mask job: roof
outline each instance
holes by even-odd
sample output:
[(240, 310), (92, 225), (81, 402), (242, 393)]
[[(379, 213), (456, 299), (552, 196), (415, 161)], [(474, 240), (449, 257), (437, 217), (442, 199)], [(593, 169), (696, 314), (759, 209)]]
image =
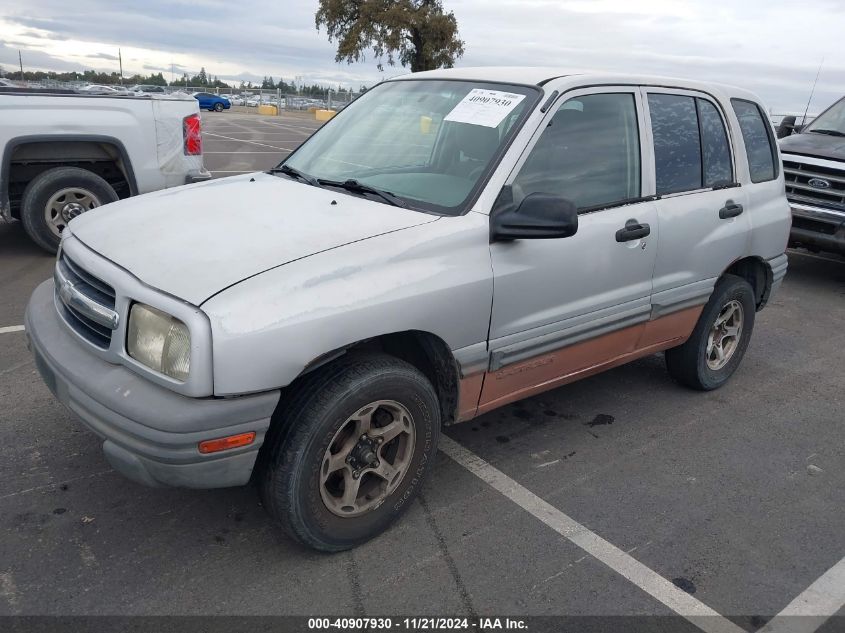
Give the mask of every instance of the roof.
[(465, 67), (461, 68), (441, 69), (401, 75), (390, 81), (415, 79), (454, 79), (536, 85), (541, 85), (553, 79), (566, 78), (568, 86), (606, 84), (624, 85), (628, 84), (661, 86), (710, 92), (717, 91), (729, 97), (748, 98), (759, 101), (754, 94), (741, 88), (714, 82), (706, 82), (690, 79), (660, 76), (643, 75), (635, 73), (603, 73), (563, 68), (545, 67)]

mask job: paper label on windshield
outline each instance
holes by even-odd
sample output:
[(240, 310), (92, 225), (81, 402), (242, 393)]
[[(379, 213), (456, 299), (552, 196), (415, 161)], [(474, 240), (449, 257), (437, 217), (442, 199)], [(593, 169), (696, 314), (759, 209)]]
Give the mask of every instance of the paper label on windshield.
[(497, 127), (509, 113), (513, 111), (525, 97), (524, 95), (492, 90), (480, 89), (472, 89), (443, 120), (489, 127)]

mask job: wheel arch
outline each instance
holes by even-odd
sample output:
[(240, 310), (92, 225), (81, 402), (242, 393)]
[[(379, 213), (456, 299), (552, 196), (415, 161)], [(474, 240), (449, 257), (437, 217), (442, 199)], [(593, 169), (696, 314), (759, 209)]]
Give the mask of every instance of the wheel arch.
[[(17, 183), (13, 177), (19, 168), (15, 165), (27, 166), (31, 164), (44, 166), (43, 170), (58, 166), (78, 166), (85, 168), (84, 162), (113, 162), (125, 181), (129, 196), (137, 195), (138, 191), (137, 182), (130, 157), (123, 143), (115, 137), (103, 135), (67, 134), (43, 134), (22, 136), (10, 139), (5, 145), (0, 166), (0, 211), (10, 214), (13, 197), (13, 189)], [(57, 157), (56, 147), (63, 149)], [(73, 151), (82, 152), (75, 155)]]
[(432, 382), (440, 404), (441, 422), (443, 426), (456, 422), (458, 413), (460, 374), (457, 363), (449, 347), (442, 338), (432, 333), (419, 330), (408, 330), (399, 332), (387, 333), (351, 343), (322, 354), (311, 361), (290, 384), (282, 388), (279, 400), (271, 421), (271, 425), (253, 472), (254, 478), (266, 465), (271, 447), (275, 445), (279, 436), (286, 436), (292, 427), (281, 419), (281, 413), (303, 379), (313, 372), (322, 369), (341, 358), (351, 354), (372, 351), (380, 351), (404, 360), (422, 372)]
[(405, 361), (419, 370), (427, 377), (434, 387), (440, 403), (441, 420), (445, 426), (456, 421), (458, 404), (460, 374), (457, 363), (450, 348), (443, 339), (432, 333), (419, 330), (409, 330), (383, 334), (346, 345), (321, 355), (310, 362), (287, 389), (293, 389), (300, 378), (328, 364), (345, 355), (368, 351), (380, 351)]
[(772, 269), (763, 258), (755, 256), (750, 256), (736, 260), (723, 272), (720, 278), (730, 274), (740, 277), (748, 281), (754, 292), (755, 303), (757, 311), (761, 310), (767, 302), (771, 293), (773, 278)]

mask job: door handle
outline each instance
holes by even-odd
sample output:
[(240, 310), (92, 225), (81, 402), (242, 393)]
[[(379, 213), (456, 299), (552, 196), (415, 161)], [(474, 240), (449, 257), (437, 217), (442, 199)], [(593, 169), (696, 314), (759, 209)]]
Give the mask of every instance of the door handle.
[(724, 207), (720, 209), (719, 214), (719, 219), (726, 219), (736, 217), (743, 213), (743, 205), (733, 202), (733, 200), (727, 200)]
[(650, 226), (646, 223), (640, 223), (635, 219), (629, 219), (626, 223), (624, 228), (621, 229), (616, 232), (615, 236), (616, 242), (625, 242), (640, 239), (650, 235)]

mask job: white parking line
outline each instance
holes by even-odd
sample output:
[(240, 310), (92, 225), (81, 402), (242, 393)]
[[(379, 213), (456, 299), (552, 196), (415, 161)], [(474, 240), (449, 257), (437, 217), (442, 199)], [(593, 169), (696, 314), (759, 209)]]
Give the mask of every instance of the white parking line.
[(0, 334), (24, 331), (26, 327), (23, 325), (17, 325), (13, 326), (0, 327)]
[(502, 494), (567, 539), (612, 569), (702, 630), (712, 633), (746, 633), (743, 629), (695, 598), (681, 590), (672, 583), (542, 499), (476, 455), (448, 437), (441, 436), (440, 449), (448, 456)]
[(843, 558), (790, 603), (786, 608), (766, 624), (758, 633), (811, 633), (821, 627), (828, 618), (836, 613), (845, 606), (845, 558)]
[(260, 122), (264, 124), (280, 128), (286, 131), (295, 132), (307, 135), (310, 135), (320, 128), (320, 126), (311, 127), (307, 126), (298, 126), (294, 124), (265, 121)]
[(226, 136), (209, 132), (203, 132), (204, 135), (213, 136), (227, 140), (232, 141), (256, 145), (258, 146), (267, 147), (284, 151), (292, 151), (291, 149), (287, 148), (270, 145), (250, 140), (239, 139)]

